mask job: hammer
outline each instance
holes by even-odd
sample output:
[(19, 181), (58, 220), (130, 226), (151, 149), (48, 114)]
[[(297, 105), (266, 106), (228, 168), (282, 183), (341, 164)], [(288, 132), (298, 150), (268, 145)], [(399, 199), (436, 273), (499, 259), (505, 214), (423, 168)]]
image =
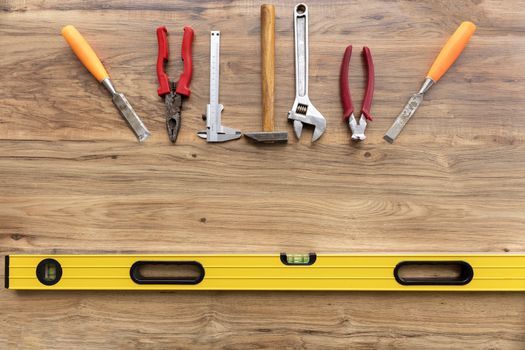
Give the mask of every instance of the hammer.
[(275, 59), (275, 9), (274, 5), (266, 4), (261, 5), (261, 57), (262, 69), (261, 73), (262, 81), (262, 114), (263, 132), (257, 132), (245, 133), (246, 136), (258, 143), (287, 143), (288, 139), (288, 132), (282, 132), (274, 131), (274, 81)]

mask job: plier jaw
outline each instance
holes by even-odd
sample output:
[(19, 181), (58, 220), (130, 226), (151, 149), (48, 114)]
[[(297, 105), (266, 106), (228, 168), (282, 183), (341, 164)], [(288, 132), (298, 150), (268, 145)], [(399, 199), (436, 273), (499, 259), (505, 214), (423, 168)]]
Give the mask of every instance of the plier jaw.
[(181, 123), (181, 115), (183, 95), (176, 93), (176, 84), (171, 82), (172, 89), (169, 94), (165, 95), (166, 117), (166, 126), (169, 139), (172, 143), (175, 143), (180, 129)]
[(177, 138), (181, 123), (181, 116), (183, 97), (188, 98), (192, 92), (189, 87), (192, 77), (192, 46), (194, 35), (194, 30), (190, 27), (184, 27), (184, 31), (182, 43), (181, 55), (183, 63), (183, 70), (177, 82), (171, 81), (165, 71), (165, 66), (169, 59), (169, 48), (167, 38), (168, 31), (164, 25), (156, 29), (158, 43), (157, 74), (159, 85), (157, 92), (159, 96), (165, 98), (166, 112), (166, 125), (169, 138), (171, 142), (175, 142)]
[(374, 70), (374, 66), (370, 49), (367, 47), (363, 47), (363, 55), (365, 59), (367, 68), (367, 85), (361, 108), (359, 121), (357, 121), (354, 115), (354, 107), (352, 102), (348, 79), (349, 66), (352, 50), (352, 45), (349, 45), (345, 50), (341, 65), (340, 76), (340, 89), (341, 101), (344, 109), (343, 116), (343, 120), (347, 122), (352, 132), (352, 137), (350, 138), (354, 141), (361, 141), (366, 139), (365, 131), (367, 126), (367, 120), (371, 122), (373, 118), (370, 111), (373, 97), (375, 79)]

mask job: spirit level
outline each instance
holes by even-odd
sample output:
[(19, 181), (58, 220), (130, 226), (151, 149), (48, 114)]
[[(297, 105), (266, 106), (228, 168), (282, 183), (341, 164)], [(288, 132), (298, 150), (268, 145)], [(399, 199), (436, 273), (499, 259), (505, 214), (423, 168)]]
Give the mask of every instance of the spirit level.
[(515, 254), (290, 254), (221, 255), (206, 254), (198, 255), (6, 255), (6, 269), (5, 278), (6, 288), (21, 290), (33, 289), (66, 290), (272, 290), (381, 291), (525, 291), (525, 253)]

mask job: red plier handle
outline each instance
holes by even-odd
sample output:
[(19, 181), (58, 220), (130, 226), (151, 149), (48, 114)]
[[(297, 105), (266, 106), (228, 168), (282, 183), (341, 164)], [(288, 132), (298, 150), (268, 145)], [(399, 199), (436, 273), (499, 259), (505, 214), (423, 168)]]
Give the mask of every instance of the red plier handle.
[[(345, 51), (341, 65), (340, 74), (340, 90), (341, 100), (343, 107), (343, 119), (346, 123), (350, 117), (354, 112), (354, 108), (351, 97), (348, 78), (349, 66), (352, 50), (352, 45), (349, 45)], [(363, 47), (363, 52), (367, 65), (367, 82), (366, 91), (363, 100), (361, 112), (368, 120), (372, 120), (371, 109), (371, 105), (373, 97), (375, 78), (374, 66), (370, 49), (367, 47)]]
[[(191, 93), (189, 86), (191, 81), (192, 73), (192, 45), (194, 37), (194, 32), (192, 28), (187, 26), (184, 29), (182, 44), (181, 55), (183, 63), (183, 70), (176, 85), (176, 93), (188, 97)], [(159, 86), (157, 91), (159, 96), (163, 97), (171, 92), (171, 85), (168, 76), (165, 71), (165, 65), (169, 59), (169, 47), (167, 37), (167, 30), (165, 26), (160, 26), (156, 31), (158, 43), (158, 48), (157, 67), (156, 67)]]

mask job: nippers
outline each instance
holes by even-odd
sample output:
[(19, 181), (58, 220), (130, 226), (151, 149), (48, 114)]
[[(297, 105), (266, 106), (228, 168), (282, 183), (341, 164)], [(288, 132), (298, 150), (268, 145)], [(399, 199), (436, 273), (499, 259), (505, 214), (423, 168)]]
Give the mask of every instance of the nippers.
[(181, 55), (183, 63), (183, 70), (177, 82), (170, 81), (164, 69), (169, 57), (169, 51), (167, 37), (168, 32), (165, 26), (160, 26), (156, 31), (158, 43), (157, 74), (159, 85), (157, 92), (159, 96), (164, 98), (167, 112), (166, 119), (166, 125), (169, 138), (171, 142), (175, 142), (177, 138), (181, 123), (181, 114), (183, 97), (189, 97), (191, 93), (189, 86), (191, 81), (192, 73), (192, 46), (194, 35), (194, 30), (190, 27), (184, 27), (184, 31), (182, 43)]
[(354, 108), (352, 102), (348, 80), (349, 63), (350, 61), (352, 50), (352, 45), (349, 45), (345, 51), (341, 65), (340, 76), (340, 89), (341, 101), (344, 109), (343, 120), (348, 123), (352, 133), (351, 140), (358, 141), (366, 140), (365, 131), (368, 121), (372, 121), (371, 108), (374, 90), (374, 66), (370, 49), (367, 47), (363, 47), (363, 54), (366, 61), (367, 71), (367, 84), (365, 93), (362, 104), (359, 121), (358, 123), (354, 115)]

